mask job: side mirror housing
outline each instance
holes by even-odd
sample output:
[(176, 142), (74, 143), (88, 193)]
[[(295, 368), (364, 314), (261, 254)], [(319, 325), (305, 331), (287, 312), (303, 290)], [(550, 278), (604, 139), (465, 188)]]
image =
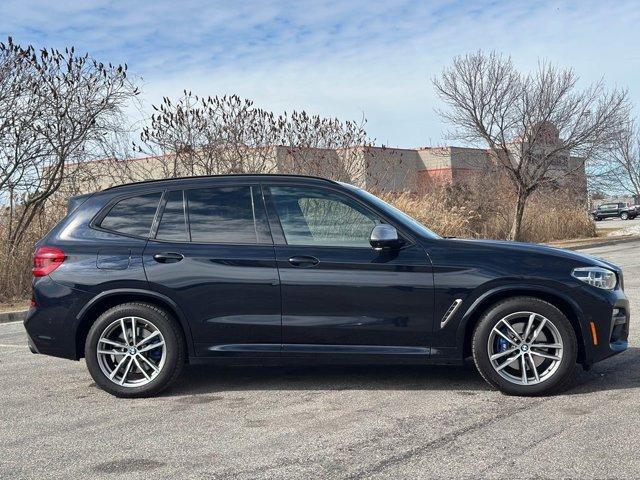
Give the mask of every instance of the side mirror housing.
[(398, 247), (400, 243), (397, 230), (393, 226), (386, 224), (381, 224), (375, 226), (372, 230), (370, 236), (370, 244), (374, 250), (379, 251)]

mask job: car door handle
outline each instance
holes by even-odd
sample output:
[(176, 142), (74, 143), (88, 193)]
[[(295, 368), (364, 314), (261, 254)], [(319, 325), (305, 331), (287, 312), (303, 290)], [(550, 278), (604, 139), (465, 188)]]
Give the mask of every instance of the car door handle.
[(153, 256), (154, 260), (159, 263), (175, 263), (181, 261), (184, 257), (181, 253), (168, 252), (165, 253), (158, 253)]
[(295, 256), (288, 259), (289, 263), (293, 266), (297, 267), (306, 268), (314, 266), (320, 263), (317, 258), (310, 256)]

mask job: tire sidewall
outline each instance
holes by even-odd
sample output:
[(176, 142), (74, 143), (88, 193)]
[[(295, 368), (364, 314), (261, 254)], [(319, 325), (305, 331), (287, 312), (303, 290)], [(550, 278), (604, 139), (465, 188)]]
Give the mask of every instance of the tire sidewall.
[[(482, 317), (474, 333), (473, 342), (473, 352), (474, 360), (482, 376), (491, 384), (505, 393), (515, 395), (541, 395), (550, 393), (566, 383), (575, 370), (577, 358), (577, 342), (575, 332), (569, 320), (559, 309), (547, 302), (536, 298), (521, 297), (501, 302), (490, 308)], [(489, 358), (488, 347), (488, 339), (491, 331), (500, 320), (510, 314), (522, 311), (530, 311), (542, 315), (554, 324), (560, 334), (563, 344), (563, 354), (561, 362), (554, 374), (549, 378), (538, 384), (530, 385), (518, 385), (510, 382), (501, 376), (493, 367)]]
[[(113, 307), (102, 314), (94, 323), (88, 333), (85, 345), (85, 359), (89, 372), (98, 386), (111, 394), (121, 397), (139, 397), (153, 395), (165, 388), (172, 381), (176, 369), (183, 361), (184, 351), (172, 320), (163, 310), (150, 305), (129, 303)], [(102, 371), (97, 359), (97, 347), (100, 336), (107, 327), (120, 318), (130, 316), (136, 316), (149, 321), (155, 325), (164, 337), (166, 353), (165, 361), (161, 371), (151, 382), (139, 387), (129, 387), (121, 386), (111, 381)]]

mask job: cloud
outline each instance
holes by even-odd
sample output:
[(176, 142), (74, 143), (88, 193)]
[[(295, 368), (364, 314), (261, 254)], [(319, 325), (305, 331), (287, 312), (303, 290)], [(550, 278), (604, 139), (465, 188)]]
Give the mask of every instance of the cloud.
[(0, 31), (13, 35), (18, 42), (57, 47), (72, 45), (104, 61), (127, 62), (131, 73), (142, 76), (145, 102), (157, 102), (163, 95), (176, 96), (185, 88), (204, 95), (235, 93), (254, 99), (257, 105), (277, 111), (303, 108), (320, 114), (359, 119), (364, 113), (369, 121), (369, 132), (382, 143), (405, 147), (444, 143), (444, 127), (433, 110), (437, 103), (429, 81), (453, 56), (480, 48), (497, 50), (511, 54), (518, 65), (525, 69), (534, 67), (539, 58), (574, 67), (586, 83), (604, 77), (609, 85), (629, 86), (634, 93), (640, 91), (640, 55), (635, 47), (640, 43), (638, 2), (597, 2), (423, 1), (378, 2), (369, 1), (225, 2), (158, 0), (154, 2), (95, 1), (91, 2), (4, 0)]

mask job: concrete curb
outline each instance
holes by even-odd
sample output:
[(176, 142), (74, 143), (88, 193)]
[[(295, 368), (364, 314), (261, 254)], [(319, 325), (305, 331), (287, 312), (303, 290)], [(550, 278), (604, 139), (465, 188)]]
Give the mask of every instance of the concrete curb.
[(635, 236), (630, 238), (604, 238), (600, 241), (594, 241), (594, 242), (575, 245), (564, 246), (549, 244), (549, 246), (571, 250), (581, 250), (600, 247), (635, 242), (640, 241), (640, 236)]
[(0, 323), (5, 323), (17, 321), (23, 321), (27, 314), (28, 310), (24, 310), (20, 311), (16, 311), (10, 312), (0, 313)]

